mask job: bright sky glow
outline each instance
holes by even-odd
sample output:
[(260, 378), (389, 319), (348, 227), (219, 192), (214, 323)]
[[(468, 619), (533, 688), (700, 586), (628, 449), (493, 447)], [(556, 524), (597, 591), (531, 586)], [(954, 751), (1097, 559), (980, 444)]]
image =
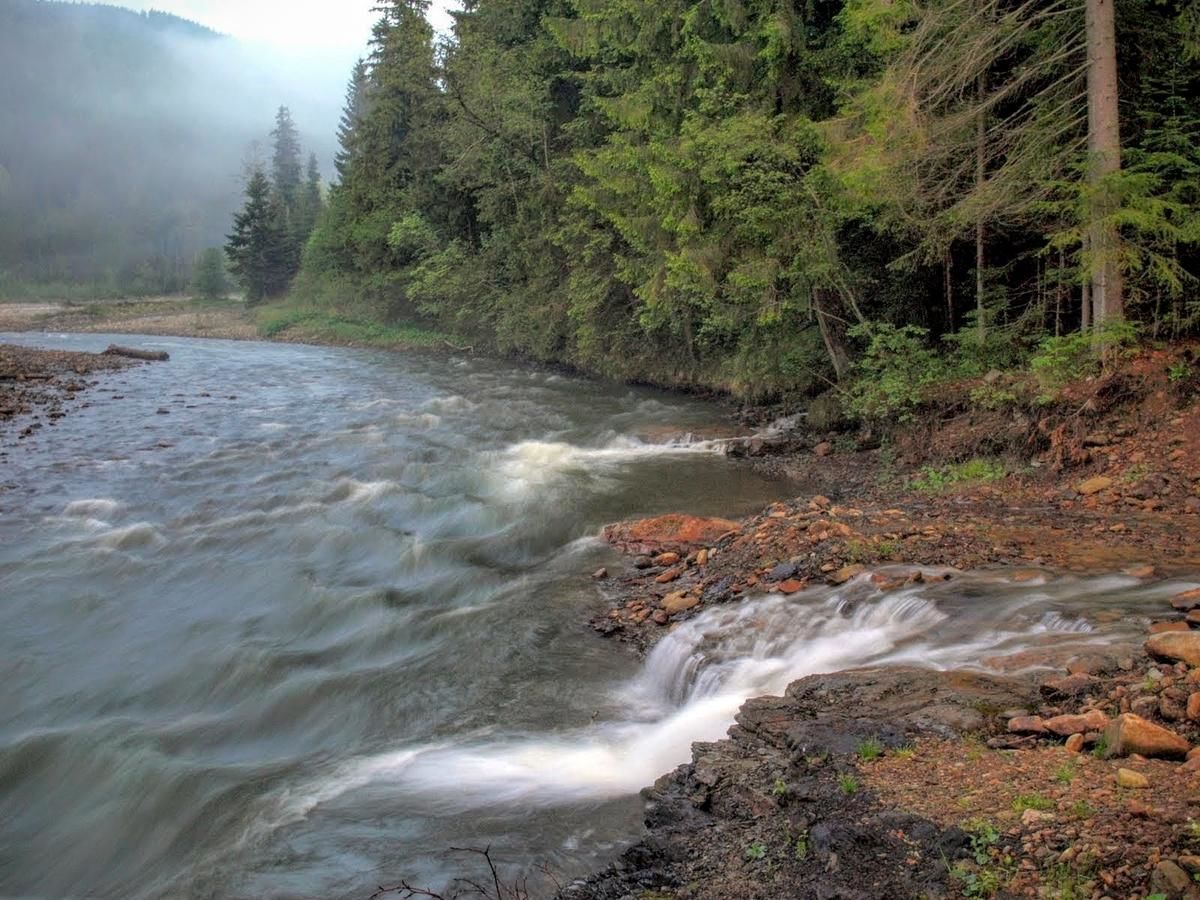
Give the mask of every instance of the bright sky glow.
[[(364, 49), (377, 16), (372, 10), (376, 0), (123, 0), (111, 0), (116, 4), (139, 10), (155, 9), (176, 14), (248, 42), (263, 43), (290, 49), (317, 49), (357, 54)], [(428, 17), (435, 28), (443, 33), (449, 30), (450, 18), (446, 10), (457, 5), (453, 0), (433, 0)]]

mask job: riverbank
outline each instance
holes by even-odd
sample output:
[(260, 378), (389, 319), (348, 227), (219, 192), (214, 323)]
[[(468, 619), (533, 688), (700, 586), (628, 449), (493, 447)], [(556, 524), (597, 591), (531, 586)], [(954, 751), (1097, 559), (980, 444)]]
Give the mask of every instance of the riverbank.
[(285, 302), (251, 308), (236, 299), (209, 301), (170, 296), (154, 298), (10, 303), (0, 303), (0, 332), (40, 331), (45, 332), (116, 333), (235, 340), (254, 340), (396, 350), (451, 349), (469, 350), (445, 334), (408, 326), (390, 326), (353, 318), (328, 310), (296, 305)]
[[(922, 581), (957, 578), (961, 571), (996, 568), (997, 576), (1033, 591), (1058, 573), (1119, 574), (1127, 583), (1164, 584), (1161, 613), (1146, 638), (1082, 657), (1052, 643), (1015, 656), (982, 653), (976, 663), (996, 675), (892, 669), (812, 676), (793, 683), (783, 697), (748, 701), (726, 741), (695, 745), (692, 760), (646, 791), (648, 836), (606, 871), (563, 892), (569, 898), (897, 897), (1200, 898), (1200, 761), (1200, 630), (1200, 549), (1200, 406), (1193, 390), (1179, 391), (1163, 359), (1144, 354), (1103, 379), (1063, 389), (1088, 394), (1072, 417), (1005, 422), (978, 409), (919, 423), (884, 448), (862, 449), (843, 434), (806, 434), (764, 443), (734, 447), (811, 489), (740, 521), (673, 516), (610, 525), (604, 535), (628, 560), (620, 570), (595, 574), (607, 604), (592, 626), (643, 650), (705, 609), (773, 593), (801, 602), (816, 585), (847, 585), (872, 604)], [(1002, 446), (1036, 448), (1024, 455), (972, 457), (981, 429)], [(1121, 618), (1119, 606), (1095, 614)]]
[[(0, 343), (0, 430), (21, 416), (28, 416), (27, 424), (17, 434), (18, 439), (27, 437), (61, 419), (78, 403), (87, 404), (82, 395), (97, 383), (89, 377), (97, 373), (114, 371), (139, 363), (117, 356), (98, 354), (35, 349)], [(0, 461), (5, 457), (0, 449)]]

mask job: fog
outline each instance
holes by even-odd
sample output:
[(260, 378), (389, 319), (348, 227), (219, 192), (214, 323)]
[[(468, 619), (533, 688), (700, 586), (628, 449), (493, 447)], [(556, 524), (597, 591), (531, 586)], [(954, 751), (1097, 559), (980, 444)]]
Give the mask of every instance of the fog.
[(0, 286), (22, 280), (84, 280), (131, 288), (134, 281), (161, 281), (164, 290), (176, 285), (199, 250), (222, 243), (239, 202), (247, 159), (270, 160), (269, 135), (278, 105), (289, 106), (306, 152), (316, 152), (324, 175), (332, 172), (336, 125), (354, 56), (353, 51), (306, 48), (290, 50), (238, 41), (169, 16), (98, 7), (19, 0), (0, 0)]

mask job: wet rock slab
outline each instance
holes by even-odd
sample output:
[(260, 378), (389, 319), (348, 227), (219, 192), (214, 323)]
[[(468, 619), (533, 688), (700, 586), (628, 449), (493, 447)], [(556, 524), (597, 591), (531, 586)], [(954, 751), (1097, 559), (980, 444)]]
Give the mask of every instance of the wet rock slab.
[(693, 759), (646, 790), (648, 836), (598, 876), (567, 886), (559, 897), (613, 900), (666, 890), (671, 896), (715, 900), (751, 898), (859, 898), (944, 896), (948, 891), (946, 862), (964, 855), (970, 840), (958, 827), (944, 828), (919, 816), (887, 808), (860, 786), (858, 768), (864, 748), (898, 748), (923, 735), (949, 737), (988, 726), (983, 709), (1027, 706), (1035, 700), (1031, 685), (1015, 680), (913, 669), (882, 668), (813, 676), (792, 683), (782, 697), (759, 698), (745, 703), (727, 740), (693, 745)]

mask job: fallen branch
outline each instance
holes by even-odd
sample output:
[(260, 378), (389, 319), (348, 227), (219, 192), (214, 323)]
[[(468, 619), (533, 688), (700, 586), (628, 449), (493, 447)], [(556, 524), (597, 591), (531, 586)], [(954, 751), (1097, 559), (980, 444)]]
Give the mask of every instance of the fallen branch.
[(103, 355), (124, 357), (139, 360), (148, 361), (165, 361), (169, 360), (169, 354), (162, 351), (149, 351), (115, 345), (111, 345), (103, 351)]

